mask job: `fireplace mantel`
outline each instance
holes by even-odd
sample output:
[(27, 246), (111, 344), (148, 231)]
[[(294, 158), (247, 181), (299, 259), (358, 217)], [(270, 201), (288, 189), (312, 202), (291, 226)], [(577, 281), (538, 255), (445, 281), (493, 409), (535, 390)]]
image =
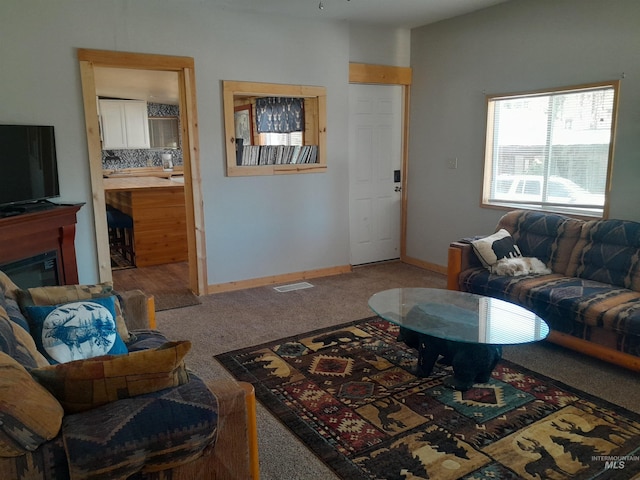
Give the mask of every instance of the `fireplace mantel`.
[(45, 209), (4, 218), (0, 218), (0, 265), (26, 259), (40, 254), (54, 251), (57, 253), (58, 279), (60, 284), (78, 284), (78, 276), (75, 246), (76, 214), (83, 204), (53, 205)]

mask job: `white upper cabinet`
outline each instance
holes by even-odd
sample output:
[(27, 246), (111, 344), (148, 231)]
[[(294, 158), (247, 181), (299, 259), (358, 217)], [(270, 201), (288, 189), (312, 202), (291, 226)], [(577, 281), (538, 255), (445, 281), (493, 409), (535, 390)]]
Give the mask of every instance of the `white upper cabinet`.
[(102, 149), (150, 149), (147, 107), (146, 101), (124, 100), (99, 100), (100, 117), (102, 129)]

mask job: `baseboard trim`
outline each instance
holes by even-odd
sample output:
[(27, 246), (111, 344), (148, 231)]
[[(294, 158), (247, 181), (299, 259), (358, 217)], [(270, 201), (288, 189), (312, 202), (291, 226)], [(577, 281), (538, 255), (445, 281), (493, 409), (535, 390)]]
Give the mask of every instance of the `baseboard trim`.
[(435, 264), (414, 258), (407, 256), (401, 258), (402, 262), (427, 270), (447, 275), (447, 267)]
[(220, 293), (245, 289), (299, 281), (328, 276), (336, 275), (346, 273), (350, 273), (352, 269), (351, 265), (342, 265), (333, 267), (285, 274), (251, 279), (226, 283), (209, 285), (207, 289), (208, 294)]

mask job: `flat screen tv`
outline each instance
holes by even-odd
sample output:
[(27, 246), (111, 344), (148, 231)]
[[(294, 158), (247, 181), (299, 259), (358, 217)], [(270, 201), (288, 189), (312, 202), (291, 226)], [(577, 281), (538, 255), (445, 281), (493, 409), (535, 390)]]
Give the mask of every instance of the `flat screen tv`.
[(54, 130), (54, 126), (10, 125), (0, 125), (0, 170), (3, 175), (3, 183), (0, 189), (0, 206), (20, 205), (34, 203), (59, 196), (59, 187)]

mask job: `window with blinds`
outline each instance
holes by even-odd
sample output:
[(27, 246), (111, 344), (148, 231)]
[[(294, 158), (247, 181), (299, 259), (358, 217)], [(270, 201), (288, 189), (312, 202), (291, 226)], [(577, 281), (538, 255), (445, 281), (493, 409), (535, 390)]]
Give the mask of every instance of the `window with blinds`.
[(569, 87), (541, 92), (494, 96), (487, 96), (488, 105), (483, 204), (488, 205), (524, 208), (599, 217), (604, 217), (607, 199), (609, 174), (613, 155), (613, 140), (615, 136), (616, 111), (619, 81), (584, 86)]
[(283, 145), (288, 146), (292, 145), (294, 146), (298, 145), (303, 146), (303, 132), (299, 131), (298, 132), (282, 133), (260, 133), (259, 136), (260, 141), (259, 142), (260, 145)]

